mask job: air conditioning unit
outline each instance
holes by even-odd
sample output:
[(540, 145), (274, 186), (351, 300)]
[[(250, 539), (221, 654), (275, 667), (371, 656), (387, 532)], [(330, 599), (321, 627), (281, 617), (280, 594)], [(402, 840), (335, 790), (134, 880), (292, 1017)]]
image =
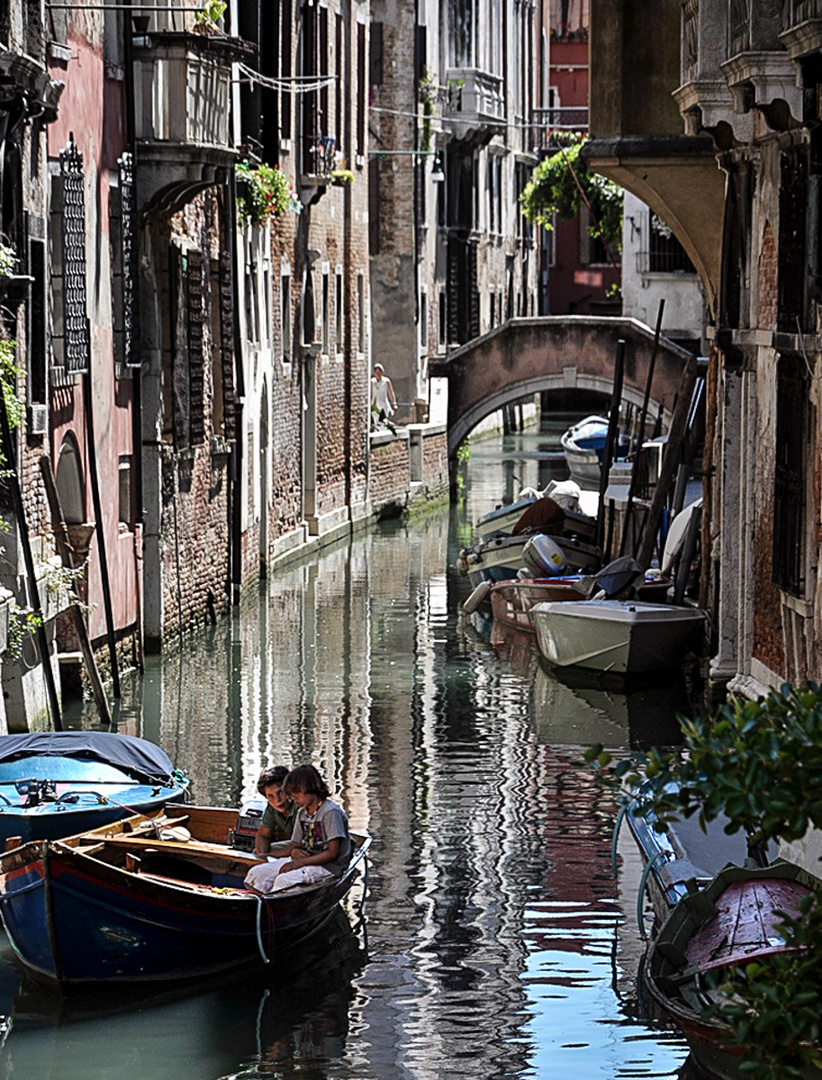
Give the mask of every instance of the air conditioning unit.
[(47, 432), (48, 420), (48, 406), (41, 404), (33, 404), (29, 406), (29, 431), (31, 435), (45, 435)]

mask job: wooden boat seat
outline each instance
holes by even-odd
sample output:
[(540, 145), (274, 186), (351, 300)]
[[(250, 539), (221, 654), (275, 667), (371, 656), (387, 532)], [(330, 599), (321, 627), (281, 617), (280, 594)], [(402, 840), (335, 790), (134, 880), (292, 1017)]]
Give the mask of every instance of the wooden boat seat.
[(251, 853), (228, 848), (224, 845), (191, 839), (187, 841), (171, 840), (148, 836), (136, 836), (132, 834), (128, 836), (114, 836), (104, 840), (104, 846), (110, 848), (123, 848), (130, 851), (147, 855), (153, 853), (160, 855), (177, 855), (187, 859), (198, 858), (205, 858), (249, 867), (267, 861)]

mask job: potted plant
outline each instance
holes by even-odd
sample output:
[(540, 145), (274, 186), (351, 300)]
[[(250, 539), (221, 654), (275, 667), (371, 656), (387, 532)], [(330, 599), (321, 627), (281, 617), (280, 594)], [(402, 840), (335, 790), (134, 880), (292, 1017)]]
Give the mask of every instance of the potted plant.
[(333, 186), (343, 187), (354, 183), (354, 175), (352, 171), (346, 168), (334, 168), (331, 173), (331, 181)]
[(194, 28), (197, 32), (208, 34), (215, 33), (218, 29), (217, 25), (219, 20), (223, 15), (227, 7), (225, 0), (205, 0), (202, 6), (195, 16), (195, 24)]
[(241, 162), (235, 167), (238, 184), (237, 209), (241, 221), (257, 226), (263, 225), (270, 219), (295, 210), (296, 197), (291, 179), (276, 166), (270, 166), (264, 163), (254, 166), (247, 162)]

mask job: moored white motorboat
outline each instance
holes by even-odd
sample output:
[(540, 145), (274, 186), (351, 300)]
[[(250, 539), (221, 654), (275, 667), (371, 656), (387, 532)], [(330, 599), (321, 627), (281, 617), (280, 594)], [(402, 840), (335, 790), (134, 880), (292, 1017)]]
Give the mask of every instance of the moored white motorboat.
[[(514, 502), (499, 506), (479, 519), (474, 526), (474, 532), (478, 542), (482, 542), (495, 535), (508, 535), (523, 531), (523, 516), (529, 511), (534, 511), (537, 504), (564, 512), (556, 517), (563, 522), (563, 532), (585, 539), (592, 539), (596, 528), (596, 520), (580, 510), (580, 487), (572, 480), (558, 481), (553, 479), (542, 492), (532, 488), (523, 488)], [(550, 500), (544, 504), (541, 500)]]
[[(599, 484), (603, 454), (607, 440), (609, 420), (603, 416), (592, 415), (581, 420), (566, 431), (561, 437), (561, 446), (572, 477), (584, 483), (595, 486)], [(624, 434), (619, 434), (614, 449), (614, 457), (626, 457), (629, 447), (628, 440)]]
[(689, 651), (698, 648), (705, 623), (704, 615), (699, 609), (638, 601), (593, 600), (537, 604), (531, 612), (541, 653), (548, 662), (558, 667), (572, 667), (624, 675), (646, 673), (679, 667)]

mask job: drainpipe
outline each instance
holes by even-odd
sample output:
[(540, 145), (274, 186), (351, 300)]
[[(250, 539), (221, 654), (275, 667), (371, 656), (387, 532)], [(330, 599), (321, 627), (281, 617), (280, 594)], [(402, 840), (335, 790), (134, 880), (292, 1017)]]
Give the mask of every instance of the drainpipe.
[(244, 439), (243, 432), (243, 405), (245, 394), (242, 343), (240, 331), (240, 321), (237, 316), (242, 300), (239, 289), (236, 230), (237, 213), (235, 166), (232, 162), (226, 183), (226, 204), (227, 208), (226, 241), (231, 266), (234, 315), (232, 322), (235, 380), (235, 435), (228, 462), (228, 504), (230, 545), (229, 570), (232, 604), (239, 605), (242, 585), (242, 486), (240, 482)]
[(806, 237), (808, 289), (810, 298), (818, 302), (822, 299), (822, 269), (820, 256), (822, 247), (820, 239), (820, 197), (822, 197), (822, 123), (815, 117), (809, 124), (809, 162)]
[[(144, 671), (143, 597), (142, 550), (144, 517), (143, 496), (142, 396), (142, 368), (132, 367), (132, 493), (134, 521), (134, 543), (137, 637), (137, 658), (139, 671)], [(136, 212), (136, 189), (137, 159), (133, 57), (133, 27), (131, 11), (126, 9), (123, 14), (126, 119), (126, 142), (132, 159), (132, 200)], [(132, 234), (132, 249), (135, 254), (132, 278), (134, 293), (132, 301), (132, 315), (139, 313), (139, 274), (138, 267), (139, 237)], [(132, 325), (132, 335), (138, 335), (137, 326)], [(125, 0), (127, 9), (131, 8), (131, 0)], [(130, 357), (125, 357), (126, 364), (130, 362)]]

